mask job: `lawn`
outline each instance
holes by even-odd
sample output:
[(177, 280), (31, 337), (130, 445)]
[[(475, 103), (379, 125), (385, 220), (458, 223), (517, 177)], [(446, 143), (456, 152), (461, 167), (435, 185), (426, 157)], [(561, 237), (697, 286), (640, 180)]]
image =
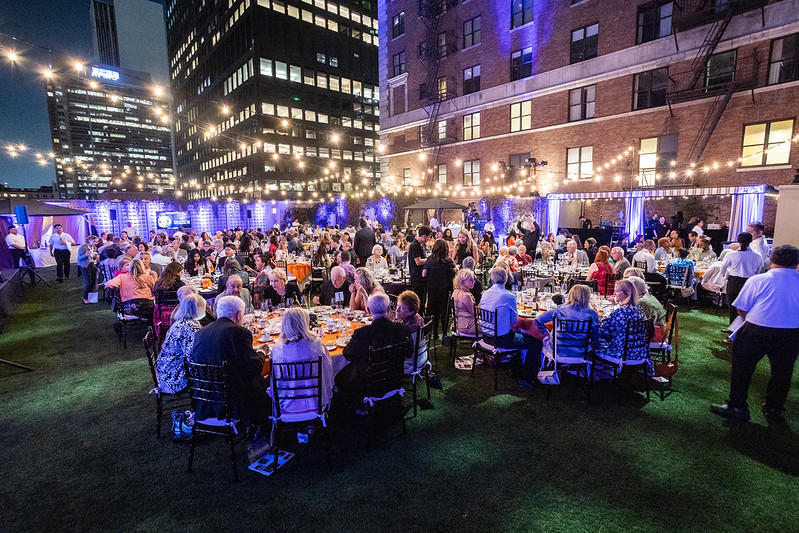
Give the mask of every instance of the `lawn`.
[(597, 390), (592, 405), (569, 386), (557, 389), (547, 401), (543, 388), (522, 393), (507, 376), (494, 394), (491, 373), (479, 367), (475, 378), (453, 369), (445, 351), (439, 351), (445, 391), (433, 391), (433, 407), (408, 422), (408, 435), (380, 439), (368, 454), (342, 429), (334, 439), (334, 468), (328, 471), (317, 447), (293, 446), (299, 454), (270, 478), (241, 469), (242, 481), (234, 485), (222, 441), (198, 445), (194, 474), (186, 474), (187, 445), (155, 436), (151, 382), (141, 343), (133, 342), (123, 351), (112, 330), (113, 314), (103, 305), (83, 306), (78, 279), (59, 286), (31, 288), (0, 336), (0, 356), (36, 367), (28, 374), (0, 365), (0, 447), (3, 451), (0, 531), (62, 530), (153, 531), (217, 530), (390, 531), (796, 531), (799, 527), (799, 440), (796, 433), (799, 384), (795, 378), (786, 426), (768, 426), (759, 410), (768, 376), (768, 363), (762, 362), (751, 389), (752, 423), (726, 423), (708, 412), (709, 403), (726, 399), (729, 376), (729, 349), (721, 342), (725, 317), (706, 310), (680, 313), (680, 370), (675, 379), (675, 392), (663, 401), (653, 395), (650, 404), (631, 396), (619, 407), (611, 391)]

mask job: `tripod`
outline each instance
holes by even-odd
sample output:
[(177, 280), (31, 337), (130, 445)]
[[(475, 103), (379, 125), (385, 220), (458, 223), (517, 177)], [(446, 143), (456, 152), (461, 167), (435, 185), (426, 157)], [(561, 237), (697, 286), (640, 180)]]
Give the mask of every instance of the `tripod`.
[[(20, 268), (22, 276), (23, 284), (30, 287), (35, 287), (37, 279), (52, 289), (52, 285), (48, 282), (36, 271), (27, 243), (26, 227), (23, 224), (23, 232), (25, 240), (25, 245), (23, 262), (25, 266), (21, 267)], [(29, 283), (25, 282), (24, 279), (27, 274), (31, 282)]]

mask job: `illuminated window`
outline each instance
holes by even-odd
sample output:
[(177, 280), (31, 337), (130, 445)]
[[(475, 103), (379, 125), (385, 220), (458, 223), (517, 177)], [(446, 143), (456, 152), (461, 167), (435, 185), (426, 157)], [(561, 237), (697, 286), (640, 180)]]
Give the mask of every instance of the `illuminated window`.
[(528, 47), (512, 53), (511, 58), (511, 80), (516, 80), (531, 76), (532, 74), (532, 47)]
[(791, 140), (793, 137), (794, 119), (748, 125), (744, 129), (741, 166), (781, 165), (790, 163)]
[(531, 101), (525, 101), (510, 105), (510, 131), (514, 132), (531, 129)]
[(567, 177), (570, 179), (587, 179), (593, 176), (593, 146), (584, 146), (584, 147), (567, 148)]
[(569, 91), (569, 121), (576, 121), (593, 118), (595, 109), (595, 84), (590, 86), (574, 89)]
[(478, 186), (480, 183), (480, 159), (476, 160), (463, 161), (464, 182), (464, 186)]

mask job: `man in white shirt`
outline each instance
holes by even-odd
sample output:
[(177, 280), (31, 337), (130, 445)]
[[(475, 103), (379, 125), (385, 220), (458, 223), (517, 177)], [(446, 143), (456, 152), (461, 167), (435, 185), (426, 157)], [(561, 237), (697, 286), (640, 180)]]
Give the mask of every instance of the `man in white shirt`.
[(738, 316), (738, 312), (732, 304), (749, 278), (761, 272), (762, 264), (762, 257), (751, 249), (752, 235), (747, 232), (742, 232), (737, 239), (739, 250), (727, 253), (721, 263), (721, 271), (726, 277), (726, 291), (730, 308), (730, 324)]
[(18, 234), (18, 229), (14, 226), (10, 226), (9, 231), (5, 239), (12, 256), (13, 264), (14, 268), (20, 268), (20, 260), (24, 260), (25, 240), (23, 236)]
[(767, 387), (763, 413), (768, 420), (782, 420), (785, 402), (789, 392), (795, 362), (799, 353), (799, 263), (799, 248), (788, 245), (775, 248), (772, 254), (769, 271), (752, 277), (748, 280), (733, 304), (745, 322), (737, 332), (732, 346), (732, 368), (730, 394), (726, 404), (712, 404), (711, 412), (726, 417), (749, 421), (750, 415), (747, 403), (749, 387), (758, 362), (765, 356), (769, 356), (771, 375)]
[[(495, 227), (493, 223), (491, 218), (490, 217), (484, 226), (484, 232), (490, 232), (493, 234), (495, 231)], [(435, 227), (433, 226), (432, 225), (432, 219), (431, 221), (431, 227)]]
[(56, 224), (53, 228), (53, 232), (50, 237), (48, 243), (49, 245), (50, 255), (54, 257), (56, 261), (57, 282), (62, 283), (64, 278), (69, 278), (71, 253), (71, 245), (75, 244), (74, 238), (65, 232), (60, 224)]
[(437, 230), (440, 224), (438, 220), (434, 216), (430, 219), (429, 223), (429, 227), (433, 230)]
[(182, 226), (180, 226), (177, 231), (174, 232), (173, 237), (175, 237), (180, 240), (181, 240), (182, 243), (182, 238), (185, 233), (184, 232), (184, 227)]
[(769, 269), (771, 252), (770, 251), (764, 235), (764, 225), (760, 222), (751, 222), (747, 228), (747, 232), (751, 234), (753, 238), (750, 248), (762, 257), (762, 271), (765, 271)]
[(638, 263), (645, 263), (646, 267), (645, 273), (653, 273), (657, 272), (657, 263), (654, 257), (655, 245), (654, 241), (650, 240), (645, 240), (643, 249), (634, 254), (633, 258), (632, 267), (641, 268)]

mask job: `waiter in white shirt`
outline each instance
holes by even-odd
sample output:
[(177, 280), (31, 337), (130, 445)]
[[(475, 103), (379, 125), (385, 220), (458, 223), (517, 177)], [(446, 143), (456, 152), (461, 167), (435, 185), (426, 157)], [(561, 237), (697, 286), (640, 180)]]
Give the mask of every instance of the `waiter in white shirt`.
[(730, 394), (726, 404), (711, 405), (711, 411), (722, 416), (748, 421), (750, 415), (747, 403), (748, 390), (757, 365), (764, 356), (769, 356), (771, 375), (767, 387), (763, 413), (768, 420), (782, 420), (785, 402), (789, 392), (795, 362), (799, 353), (799, 263), (799, 248), (788, 245), (775, 248), (772, 254), (769, 271), (752, 277), (746, 283), (733, 304), (745, 322), (737, 332), (732, 349), (732, 369)]
[(738, 235), (737, 241), (740, 245), (740, 250), (729, 252), (722, 261), (721, 266), (721, 272), (727, 275), (727, 280), (726, 291), (728, 299), (730, 315), (730, 323), (732, 323), (738, 314), (737, 310), (732, 304), (739, 294), (747, 280), (753, 276), (761, 272), (762, 264), (762, 257), (751, 249), (752, 235), (747, 232), (743, 232)]
[(12, 256), (14, 268), (20, 268), (20, 260), (24, 260), (26, 246), (24, 237), (18, 234), (18, 229), (14, 226), (9, 226), (9, 232), (6, 236), (5, 240)]
[(53, 226), (53, 232), (50, 237), (48, 243), (49, 243), (50, 255), (54, 257), (56, 261), (57, 282), (62, 283), (64, 278), (69, 278), (71, 253), (71, 245), (75, 243), (74, 239), (68, 234), (64, 232), (60, 223)]
[(747, 230), (752, 236), (753, 240), (751, 245), (751, 249), (759, 254), (762, 258), (762, 271), (765, 271), (769, 269), (771, 252), (770, 251), (764, 235), (764, 225), (760, 222), (753, 222), (748, 225)]
[(484, 232), (490, 232), (493, 234), (496, 230), (491, 218), (489, 218), (484, 226)]

